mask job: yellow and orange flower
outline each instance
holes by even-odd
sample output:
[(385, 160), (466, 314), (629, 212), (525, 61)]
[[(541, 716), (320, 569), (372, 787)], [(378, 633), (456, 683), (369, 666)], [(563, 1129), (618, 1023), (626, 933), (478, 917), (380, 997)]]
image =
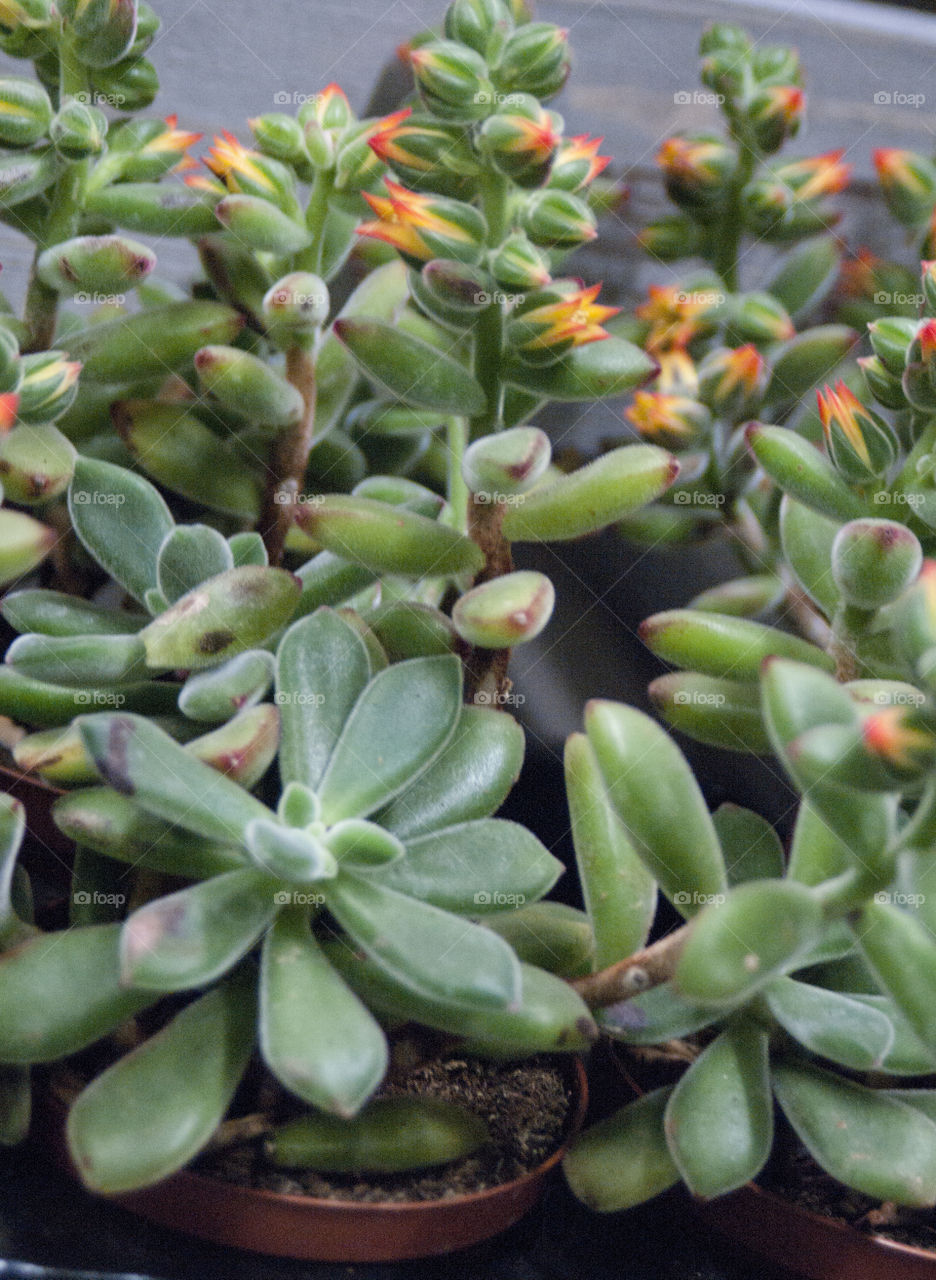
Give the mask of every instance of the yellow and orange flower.
[(625, 411), (625, 418), (635, 427), (642, 437), (674, 446), (683, 446), (699, 437), (708, 419), (707, 411), (699, 402), (686, 395), (664, 391), (642, 391), (635, 392), (632, 403)]
[(165, 118), (166, 130), (145, 144), (140, 153), (147, 155), (157, 153), (173, 152), (182, 157), (189, 147), (200, 141), (203, 135), (199, 132), (182, 130), (178, 128), (178, 115), (174, 113)]
[(838, 149), (796, 161), (782, 166), (776, 170), (776, 177), (793, 189), (799, 200), (806, 201), (825, 195), (840, 193), (848, 185), (853, 167), (842, 161), (845, 149)]
[(545, 304), (523, 313), (521, 320), (524, 326), (538, 327), (540, 331), (519, 345), (521, 349), (534, 351), (566, 344), (576, 347), (604, 339), (610, 336), (602, 324), (619, 312), (620, 308), (598, 304), (595, 300), (602, 286), (598, 283), (592, 286), (575, 290), (559, 300)]
[(577, 172), (579, 166), (585, 166), (584, 176), (577, 181), (576, 190), (588, 185), (603, 172), (610, 162), (611, 157), (597, 154), (603, 141), (602, 137), (589, 138), (587, 134), (572, 136), (561, 145), (554, 163), (554, 170), (575, 167)]
[(879, 180), (884, 187), (899, 187), (910, 192), (921, 194), (926, 193), (926, 187), (922, 179), (916, 155), (911, 151), (893, 147), (875, 149), (872, 153), (872, 160)]
[(687, 292), (677, 286), (662, 286), (650, 285), (648, 292), (648, 299), (634, 310), (636, 317), (648, 325), (649, 330), (643, 344), (646, 350), (655, 355), (677, 348), (685, 348), (703, 329), (700, 318), (713, 304), (713, 300), (703, 292)]
[[(381, 240), (397, 249), (405, 256), (419, 262), (427, 261), (448, 251), (450, 256), (463, 257), (468, 250), (480, 249), (481, 237), (480, 216), (472, 207), (431, 195), (415, 193), (386, 177), (387, 197), (363, 192), (364, 198), (377, 216), (376, 220), (363, 223), (357, 227), (357, 234)], [(461, 214), (456, 221), (455, 210)]]
[[(261, 188), (271, 195), (277, 194), (275, 184), (263, 167), (261, 154), (245, 146), (233, 135), (226, 130), (215, 136), (214, 143), (204, 161), (209, 170), (225, 183), (229, 192), (241, 192), (246, 188), (241, 184), (245, 182), (249, 193), (254, 193), (254, 188)], [(190, 181), (189, 185), (196, 185)]]
[(823, 391), (817, 391), (817, 402), (820, 419), (827, 441), (831, 438), (832, 426), (837, 426), (861, 460), (870, 468), (871, 459), (861, 426), (861, 420), (872, 421), (871, 416), (866, 408), (846, 384), (839, 379), (834, 390), (827, 385)]

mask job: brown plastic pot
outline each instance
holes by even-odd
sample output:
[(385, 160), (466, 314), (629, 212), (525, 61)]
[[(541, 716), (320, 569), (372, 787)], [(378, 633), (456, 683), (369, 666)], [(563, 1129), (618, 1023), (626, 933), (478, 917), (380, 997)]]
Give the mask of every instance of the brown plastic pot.
[(822, 1216), (757, 1185), (750, 1184), (729, 1195), (709, 1202), (693, 1202), (693, 1210), (700, 1221), (747, 1250), (808, 1280), (936, 1280), (936, 1252), (892, 1241), (884, 1237), (862, 1233), (840, 1220)]
[[(265, 1254), (312, 1261), (357, 1263), (406, 1260), (448, 1253), (491, 1238), (513, 1225), (540, 1200), (548, 1176), (562, 1160), (574, 1135), (582, 1126), (587, 1106), (587, 1080), (582, 1060), (575, 1059), (572, 1073), (574, 1094), (568, 1132), (563, 1142), (542, 1165), (515, 1180), (484, 1191), (426, 1202), (360, 1203), (282, 1194), (234, 1185), (186, 1169), (152, 1188), (115, 1198), (115, 1203), (146, 1219), (213, 1242)], [(47, 1093), (39, 1120), (39, 1138), (50, 1142), (57, 1162), (76, 1177), (64, 1145), (65, 1108)]]

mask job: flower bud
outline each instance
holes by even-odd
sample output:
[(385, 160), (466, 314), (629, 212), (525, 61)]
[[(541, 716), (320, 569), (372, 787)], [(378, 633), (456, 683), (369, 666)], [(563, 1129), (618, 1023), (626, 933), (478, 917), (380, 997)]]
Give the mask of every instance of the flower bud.
[(48, 151), (0, 156), (0, 208), (7, 209), (24, 202), (41, 193), (54, 182), (59, 172), (60, 162), (54, 154)]
[(765, 178), (759, 178), (747, 184), (742, 191), (742, 207), (745, 226), (757, 235), (767, 236), (779, 233), (782, 228), (790, 225), (793, 218), (794, 198), (789, 188), (781, 182)]
[(699, 135), (692, 137), (674, 136), (664, 141), (655, 159), (663, 171), (667, 193), (676, 204), (698, 215), (720, 202), (736, 168), (736, 155), (720, 138), (708, 135)]
[(752, 44), (747, 33), (741, 26), (732, 23), (716, 22), (705, 29), (699, 43), (699, 53), (703, 56), (716, 52), (729, 52), (737, 55), (749, 53)]
[(932, 412), (936, 406), (936, 319), (928, 319), (921, 323), (907, 353), (907, 362), (902, 378), (902, 388), (905, 396), (914, 407), (924, 412)]
[(22, 368), (19, 356), (19, 345), (16, 335), (9, 329), (4, 326), (0, 326), (0, 393), (6, 394), (17, 391), (22, 375)]
[(759, 148), (767, 154), (777, 151), (789, 139), (795, 136), (801, 123), (805, 99), (803, 90), (791, 84), (777, 84), (762, 88), (755, 93), (748, 104), (745, 113), (748, 125)]
[(897, 452), (897, 443), (889, 426), (879, 417), (863, 405), (843, 381), (839, 380), (834, 390), (828, 386), (817, 394), (819, 413), (830, 456), (835, 466), (845, 478), (864, 485), (882, 476), (893, 463)]
[(195, 163), (187, 155), (187, 148), (198, 142), (202, 137), (200, 133), (178, 129), (178, 115), (172, 114), (163, 121), (147, 120), (132, 121), (122, 130), (111, 129), (108, 134), (108, 158), (105, 165), (113, 158), (115, 152), (130, 152), (120, 165), (120, 176), (122, 180), (154, 182), (170, 169), (186, 167)]
[(66, 490), (73, 474), (76, 455), (75, 447), (49, 422), (34, 424), (22, 424), (0, 436), (0, 473), (5, 497), (16, 503), (24, 505), (40, 504), (60, 495)]
[(53, 114), (51, 101), (42, 86), (27, 78), (14, 76), (2, 76), (0, 80), (0, 143), (6, 146), (27, 147), (36, 142), (46, 134)]
[(291, 164), (303, 163), (308, 161), (303, 129), (296, 117), (276, 111), (248, 119), (248, 124), (262, 153), (272, 158)]
[(441, 123), (428, 116), (413, 116), (407, 109), (387, 117), (368, 135), (368, 146), (409, 188), (451, 196), (470, 195), (467, 180), (478, 172), (478, 162), (460, 127)]
[(772, 294), (764, 292), (737, 295), (732, 299), (728, 325), (731, 335), (744, 343), (784, 341), (793, 337), (796, 331), (793, 322), (785, 308)]
[(453, 0), (445, 14), (444, 33), (448, 40), (466, 45), (483, 57), (500, 48), (505, 38), (514, 29), (513, 17), (504, 0)]
[(843, 150), (839, 149), (779, 166), (773, 173), (777, 180), (790, 188), (797, 200), (802, 202), (814, 200), (824, 195), (838, 193), (845, 189), (850, 178), (852, 166), (842, 162)]
[(521, 25), (507, 40), (494, 74), (497, 86), (501, 91), (529, 93), (540, 99), (547, 99), (558, 93), (565, 83), (570, 70), (570, 61), (567, 31), (553, 24), (544, 22), (532, 22)]
[(123, 290), (136, 287), (156, 266), (156, 254), (145, 245), (120, 236), (82, 236), (56, 245), (44, 251), (37, 261), (37, 274), (44, 284), (57, 292), (72, 296), (77, 293), (119, 294)]
[(367, 212), (360, 197), (363, 192), (375, 192), (385, 171), (384, 165), (370, 144), (373, 126), (371, 122), (363, 121), (347, 129), (336, 144), (333, 200), (337, 202), (343, 210), (360, 215)]
[(497, 577), (469, 591), (457, 601), (452, 611), (452, 621), (458, 634), (470, 644), (487, 649), (503, 649), (531, 640), (541, 633), (549, 621), (554, 607), (555, 595), (553, 584), (544, 574), (531, 571), (518, 571)]
[(277, 160), (245, 147), (228, 131), (214, 138), (214, 143), (204, 161), (208, 168), (225, 183), (229, 192), (254, 196), (268, 200), (289, 214), (296, 212), (295, 181), (291, 172)]
[(699, 249), (701, 238), (699, 228), (694, 221), (682, 215), (671, 215), (649, 224), (638, 233), (637, 240), (645, 252), (663, 262), (672, 262), (692, 255)]
[(0, 585), (4, 585), (26, 574), (38, 565), (56, 543), (58, 536), (53, 529), (41, 524), (27, 514), (3, 508), (0, 512)]
[(74, 36), (74, 52), (79, 61), (93, 69), (106, 68), (118, 63), (128, 55), (135, 41), (137, 26), (137, 0), (90, 0), (85, 4), (76, 6), (71, 25)]
[(549, 174), (547, 185), (551, 187), (576, 192), (587, 186), (604, 171), (610, 161), (610, 157), (597, 155), (603, 138), (590, 138), (584, 134), (560, 140)]
[(917, 579), (922, 565), (922, 549), (916, 536), (902, 524), (884, 519), (857, 519), (846, 524), (838, 531), (832, 546), (832, 573), (841, 594), (846, 603), (862, 609), (877, 609), (894, 601)]
[(936, 261), (925, 261), (921, 264), (922, 270), (922, 281), (925, 300), (925, 312), (931, 315), (936, 314)]
[(619, 308), (603, 306), (595, 302), (601, 287), (600, 283), (586, 289), (578, 286), (576, 281), (555, 281), (549, 288), (528, 294), (520, 305), (515, 308), (507, 327), (507, 343), (519, 358), (530, 364), (550, 364), (571, 349), (609, 337), (602, 323), (619, 312)]
[(518, 94), (516, 103), (509, 108), (494, 113), (485, 120), (478, 133), (479, 146), (498, 169), (523, 187), (537, 187), (545, 180), (561, 137), (553, 114), (543, 109), (534, 97)]
[(734, 423), (751, 416), (760, 404), (766, 386), (767, 368), (765, 360), (753, 345), (749, 344), (734, 349), (718, 348), (708, 353), (698, 366), (699, 398), (717, 414)]
[(219, 222), (233, 234), (238, 242), (254, 250), (286, 255), (297, 253), (309, 244), (310, 236), (305, 227), (268, 200), (253, 195), (231, 194), (222, 199), (215, 207), (215, 214)]
[(484, 494), (489, 500), (494, 495), (514, 495), (523, 493), (532, 488), (546, 473), (551, 461), (551, 447), (549, 439), (543, 431), (534, 427), (517, 427), (476, 440), (466, 450), (462, 463), (462, 474), (472, 494)]
[(325, 283), (318, 275), (307, 272), (296, 272), (283, 277), (272, 286), (263, 300), (263, 311), (273, 331), (310, 335), (318, 331), (327, 321), (330, 305), (329, 291)]
[(365, 199), (377, 216), (377, 220), (364, 223), (357, 228), (358, 234), (382, 240), (396, 248), (411, 265), (419, 266), (432, 258), (443, 257), (471, 263), (479, 261), (484, 245), (486, 227), (482, 215), (471, 205), (441, 197), (411, 192), (387, 178), (384, 182), (388, 192), (387, 198), (365, 194)]
[(79, 160), (102, 152), (106, 146), (107, 120), (102, 111), (75, 98), (68, 98), (51, 121), (49, 134), (59, 154), (71, 160)]
[(112, 66), (93, 73), (94, 90), (124, 111), (140, 111), (151, 105), (159, 90), (159, 77), (153, 64), (144, 57), (130, 57)]
[(664, 391), (636, 391), (632, 404), (625, 410), (625, 417), (637, 430), (643, 438), (666, 447), (684, 449), (698, 442), (708, 434), (712, 423), (711, 415), (705, 405), (688, 395)]
[[(919, 712), (908, 706), (894, 706), (877, 710), (865, 718), (861, 727), (862, 745), (865, 751), (886, 768), (891, 776), (891, 785), (893, 789), (930, 771), (936, 758), (936, 740), (931, 731), (919, 722)], [(879, 789), (883, 789), (887, 784), (885, 780)]]
[(504, 288), (524, 291), (544, 287), (551, 279), (548, 260), (542, 252), (535, 247), (523, 232), (513, 232), (490, 257), (489, 268), (496, 282)]
[(790, 46), (757, 45), (751, 51), (750, 60), (751, 70), (755, 79), (762, 85), (784, 85), (795, 86), (800, 84), (802, 78), (798, 52)]
[(547, 248), (572, 248), (596, 238), (597, 233), (594, 216), (588, 207), (580, 198), (565, 191), (544, 189), (530, 195), (521, 209), (520, 219), (524, 230), (534, 244)]
[(901, 378), (891, 373), (877, 356), (858, 358), (857, 363), (861, 369), (867, 386), (871, 394), (883, 407), (895, 410), (902, 410), (908, 407), (907, 397), (904, 393)]
[(218, 229), (214, 206), (219, 194), (223, 196), (226, 190), (219, 185), (219, 191), (206, 194), (195, 185), (120, 182), (88, 194), (85, 206), (86, 212), (144, 234), (175, 236), (203, 236)]
[(445, 325), (453, 325), (457, 328), (467, 328), (491, 302), (492, 281), (482, 269), (452, 260), (434, 259), (424, 265), (420, 273), (411, 275), (411, 293), (427, 315)]
[(929, 217), (936, 202), (936, 164), (912, 151), (895, 148), (878, 148), (873, 153), (873, 161), (886, 202), (894, 217), (905, 226), (915, 227)]
[(744, 53), (733, 49), (715, 49), (704, 56), (700, 65), (700, 77), (703, 83), (714, 92), (729, 100), (733, 99), (742, 89), (747, 68), (747, 60)]
[(250, 420), (254, 424), (276, 429), (293, 426), (301, 420), (304, 410), (303, 400), (300, 392), (260, 358), (228, 346), (206, 346), (195, 355), (195, 366), (202, 388), (217, 399), (223, 406)]
[(873, 321), (868, 326), (869, 337), (874, 354), (878, 357), (888, 372), (899, 377), (905, 368), (909, 351), (920, 323), (907, 317), (892, 316)]
[(481, 56), (469, 48), (450, 40), (432, 41), (409, 52), (409, 59), (414, 71), (418, 91), (427, 109), (442, 120), (467, 121), (482, 119), (490, 112), (495, 102), (495, 95), (488, 79), (487, 65)]
[(48, 27), (53, 21), (54, 11), (51, 0), (0, 0), (0, 33), (12, 33), (18, 31), (30, 32)]
[(340, 86), (332, 82), (301, 105), (297, 118), (301, 126), (305, 127), (314, 122), (323, 130), (341, 132), (352, 122), (354, 117), (348, 98)]
[(152, 43), (161, 26), (161, 20), (149, 4), (143, 0), (139, 0), (138, 5), (137, 25), (136, 34), (129, 56), (137, 58), (143, 55)]
[(72, 403), (77, 392), (78, 377), (82, 367), (80, 363), (67, 361), (61, 351), (51, 351), (22, 356), (23, 375), (18, 390), (19, 397), (18, 418), (20, 422), (35, 423), (51, 422), (65, 413)]

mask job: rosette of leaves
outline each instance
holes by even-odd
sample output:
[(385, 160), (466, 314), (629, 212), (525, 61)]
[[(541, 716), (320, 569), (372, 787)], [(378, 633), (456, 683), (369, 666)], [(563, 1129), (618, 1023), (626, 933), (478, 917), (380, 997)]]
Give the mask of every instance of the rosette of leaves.
[[(936, 1064), (932, 857), (935, 742), (931, 703), (923, 690), (878, 680), (846, 686), (813, 667), (777, 657), (766, 667), (760, 690), (772, 746), (801, 797), (788, 860), (771, 825), (751, 811), (727, 803), (710, 816), (686, 761), (666, 733), (638, 710), (606, 702), (589, 705), (585, 734), (572, 735), (567, 748), (567, 776), (577, 856), (596, 945), (595, 972), (573, 983), (598, 1014), (603, 1030), (621, 1045), (682, 1047), (677, 1059), (688, 1064), (675, 1083), (654, 1087), (584, 1133), (566, 1160), (566, 1175), (576, 1195), (599, 1212), (627, 1209), (681, 1180), (694, 1195), (707, 1199), (730, 1192), (760, 1174), (774, 1147), (776, 1114), (832, 1177), (872, 1198), (916, 1208), (936, 1203), (936, 1133), (933, 1128)], [(658, 887), (687, 923), (645, 946)]]
[[(0, 957), (4, 999), (0, 1023), (0, 1060), (16, 1068), (60, 1058), (106, 1036), (128, 1017), (159, 1005), (161, 1028), (89, 1085), (72, 1106), (68, 1126), (70, 1149), (89, 1186), (110, 1192), (151, 1184), (192, 1160), (220, 1123), (254, 1050), (286, 1089), (314, 1108), (352, 1118), (377, 1088), (388, 1065), (385, 1026), (403, 1019), (458, 1037), (465, 1051), (506, 1057), (583, 1048), (593, 1031), (585, 1006), (563, 980), (522, 963), (496, 930), (476, 921), (508, 904), (535, 903), (554, 883), (561, 866), (525, 828), (492, 817), (519, 771), (524, 741), (513, 719), (491, 709), (463, 707), (461, 664), (450, 654), (393, 662), (346, 619), (326, 608), (292, 625), (277, 648), (276, 699), (282, 718), (279, 768), (283, 791), (275, 810), (186, 750), (150, 720), (121, 712), (90, 715), (78, 723), (85, 746), (108, 787), (73, 793), (58, 803), (57, 822), (100, 853), (84, 893), (99, 917), (57, 934), (35, 934)], [(171, 892), (116, 895), (107, 867), (109, 856), (192, 882)], [(147, 840), (139, 853), (118, 840), (102, 816), (122, 808), (136, 815)]]

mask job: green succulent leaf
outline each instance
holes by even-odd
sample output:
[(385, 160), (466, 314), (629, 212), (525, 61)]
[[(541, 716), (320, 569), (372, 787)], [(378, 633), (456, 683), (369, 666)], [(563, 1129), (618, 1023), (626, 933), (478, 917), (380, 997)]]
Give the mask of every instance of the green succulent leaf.
[(276, 698), (282, 718), (282, 740), (280, 752), (280, 772), (284, 785), (294, 781), (301, 782), (314, 789), (319, 785), (342, 729), (371, 675), (367, 650), (359, 632), (339, 615), (328, 609), (319, 609), (316, 613), (293, 624), (281, 640), (276, 656), (277, 686)]
[(471, 416), (483, 412), (486, 403), (483, 388), (461, 363), (429, 344), (384, 321), (362, 317), (338, 319), (333, 330), (351, 352), (360, 367), (378, 386), (392, 397), (418, 407)]
[(600, 1011), (598, 1021), (604, 1031), (625, 1043), (639, 1045), (657, 1045), (673, 1039), (681, 1039), (713, 1024), (724, 1016), (724, 1009), (687, 1000), (676, 991), (672, 983), (667, 982)]
[(780, 878), (784, 875), (785, 860), (782, 843), (774, 828), (764, 818), (750, 810), (730, 803), (724, 803), (713, 813), (713, 820), (724, 855), (729, 884), (736, 885), (750, 880)]
[(15, 630), (22, 633), (33, 632), (48, 636), (62, 636), (136, 634), (149, 619), (143, 613), (107, 608), (64, 593), (38, 588), (14, 592), (5, 596), (0, 607), (0, 613)]
[(255, 705), (265, 696), (273, 681), (275, 662), (274, 656), (266, 650), (249, 649), (210, 669), (193, 673), (179, 691), (178, 707), (182, 714), (196, 721), (213, 722), (226, 721), (237, 711)]
[(479, 706), (463, 706), (451, 737), (440, 753), (424, 772), (375, 816), (375, 820), (405, 841), (410, 840), (448, 826), (489, 816), (500, 807), (520, 773), (525, 743), (523, 731), (511, 716), (501, 711)]
[(622, 395), (639, 386), (655, 373), (654, 361), (638, 347), (622, 338), (612, 336), (602, 341), (591, 343), (575, 348), (551, 365), (533, 367), (517, 361), (508, 364), (505, 377), (513, 385), (547, 399), (563, 402), (582, 402)]
[(569, 979), (586, 975), (595, 967), (595, 939), (590, 920), (586, 913), (560, 902), (540, 901), (486, 915), (483, 920), (485, 927), (490, 928), (505, 940), (523, 964), (536, 966), (560, 977)]
[(139, 681), (148, 674), (143, 643), (137, 636), (115, 635), (44, 636), (37, 634), (19, 636), (8, 648), (5, 660), (8, 665), (30, 679), (78, 688), (90, 685), (118, 684)]
[(89, 553), (139, 602), (143, 603), (146, 592), (157, 585), (157, 558), (161, 544), (174, 525), (173, 517), (158, 491), (144, 478), (111, 463), (82, 456), (77, 459), (68, 497), (69, 515), (76, 534)]
[(600, 969), (640, 949), (647, 940), (657, 905), (656, 882), (640, 858), (608, 796), (595, 751), (584, 734), (573, 734), (567, 739), (565, 751), (565, 777), (573, 840), (586, 909), (594, 935), (594, 968)]
[(200, 1151), (223, 1119), (252, 1054), (256, 1016), (252, 977), (239, 972), (179, 1012), (170, 1023), (91, 1082), (72, 1106), (66, 1128), (69, 1152), (86, 1186), (99, 1193), (116, 1194), (135, 1190), (161, 1181), (184, 1166)]
[(283, 910), (265, 939), (261, 966), (259, 1027), (261, 1051), (268, 1066), (286, 1088), (311, 1106), (346, 1117), (354, 1115), (377, 1088), (388, 1066), (387, 1042), (379, 1025), (334, 969), (309, 930), (307, 912)]
[(829, 619), (833, 616), (839, 602), (839, 593), (831, 571), (832, 547), (841, 522), (826, 517), (785, 495), (780, 507), (780, 535), (783, 554), (801, 588)]
[(225, 538), (214, 529), (202, 524), (178, 526), (167, 535), (160, 548), (157, 561), (157, 587), (169, 605), (173, 604), (203, 582), (234, 567), (233, 556)]
[(0, 987), (4, 994), (0, 1007), (0, 1062), (18, 1064), (50, 1062), (83, 1049), (152, 1003), (157, 997), (151, 992), (129, 991), (122, 985), (118, 957), (119, 925), (109, 924), (72, 929), (35, 936), (0, 956)]
[(680, 1172), (673, 1160), (664, 1136), (664, 1114), (672, 1092), (672, 1088), (663, 1088), (647, 1094), (584, 1131), (574, 1142), (563, 1164), (564, 1173), (574, 1195), (588, 1207), (597, 1212), (616, 1212), (636, 1206), (665, 1191), (679, 1180)]
[(928, 1207), (936, 1203), (936, 1125), (919, 1111), (881, 1091), (868, 1088), (812, 1066), (785, 1061), (772, 1067), (773, 1087), (785, 1115), (814, 1159), (838, 1181), (878, 1200), (914, 1207)]
[(83, 740), (100, 773), (112, 786), (151, 813), (206, 838), (240, 846), (247, 825), (255, 819), (272, 819), (270, 811), (241, 787), (189, 753), (153, 723), (138, 716), (104, 714), (80, 719)]
[(664, 1124), (668, 1147), (681, 1176), (693, 1194), (707, 1199), (733, 1191), (757, 1175), (769, 1156), (773, 1137), (773, 1111), (768, 1064), (768, 1032), (740, 1022), (724, 1030), (701, 1054), (679, 1080), (666, 1106)]
[(406, 842), (406, 856), (378, 871), (379, 883), (446, 910), (462, 914), (481, 915), (536, 901), (552, 888), (564, 868), (529, 830), (516, 823), (498, 819), (479, 819), (439, 830)]
[(936, 1011), (931, 996), (936, 975), (936, 944), (931, 933), (916, 916), (887, 901), (873, 901), (864, 906), (853, 922), (853, 928), (861, 953), (877, 977), (883, 990), (889, 995), (924, 1045), (931, 1051), (936, 1052)]
[(404, 789), (418, 773), (428, 768), (452, 736), (460, 712), (462, 677), (460, 661), (453, 655), (414, 659), (391, 666), (377, 674), (361, 693), (337, 740), (318, 789), (325, 823), (330, 824), (344, 818), (367, 816)]
[(396, 982), (416, 993), (453, 1005), (476, 1009), (518, 1007), (521, 997), (521, 975), (519, 963), (510, 948), (491, 931), (376, 883), (373, 875), (366, 878), (348, 873), (323, 886), (327, 906), (354, 943)]
[(788, 880), (754, 880), (734, 888), (723, 902), (709, 905), (694, 921), (676, 969), (675, 984), (680, 994), (703, 1003), (730, 1003), (753, 993), (783, 971), (792, 968), (822, 934), (824, 917), (820, 902), (807, 887)]
[(246, 847), (252, 860), (267, 876), (301, 885), (308, 885), (324, 879), (332, 879), (338, 872), (338, 863), (322, 839), (312, 833), (281, 825), (275, 821), (260, 817), (250, 822), (243, 833)]
[(132, 913), (122, 926), (120, 949), (121, 974), (124, 984), (131, 988), (163, 992), (187, 990), (209, 984), (231, 969), (258, 939), (276, 915), (275, 886), (265, 873), (246, 868), (220, 875), (152, 901)]
[(854, 1070), (865, 1071), (881, 1068), (894, 1043), (895, 1035), (893, 1024), (885, 1014), (843, 994), (787, 978), (780, 978), (771, 983), (764, 993), (770, 1011), (790, 1035), (811, 1052)]

